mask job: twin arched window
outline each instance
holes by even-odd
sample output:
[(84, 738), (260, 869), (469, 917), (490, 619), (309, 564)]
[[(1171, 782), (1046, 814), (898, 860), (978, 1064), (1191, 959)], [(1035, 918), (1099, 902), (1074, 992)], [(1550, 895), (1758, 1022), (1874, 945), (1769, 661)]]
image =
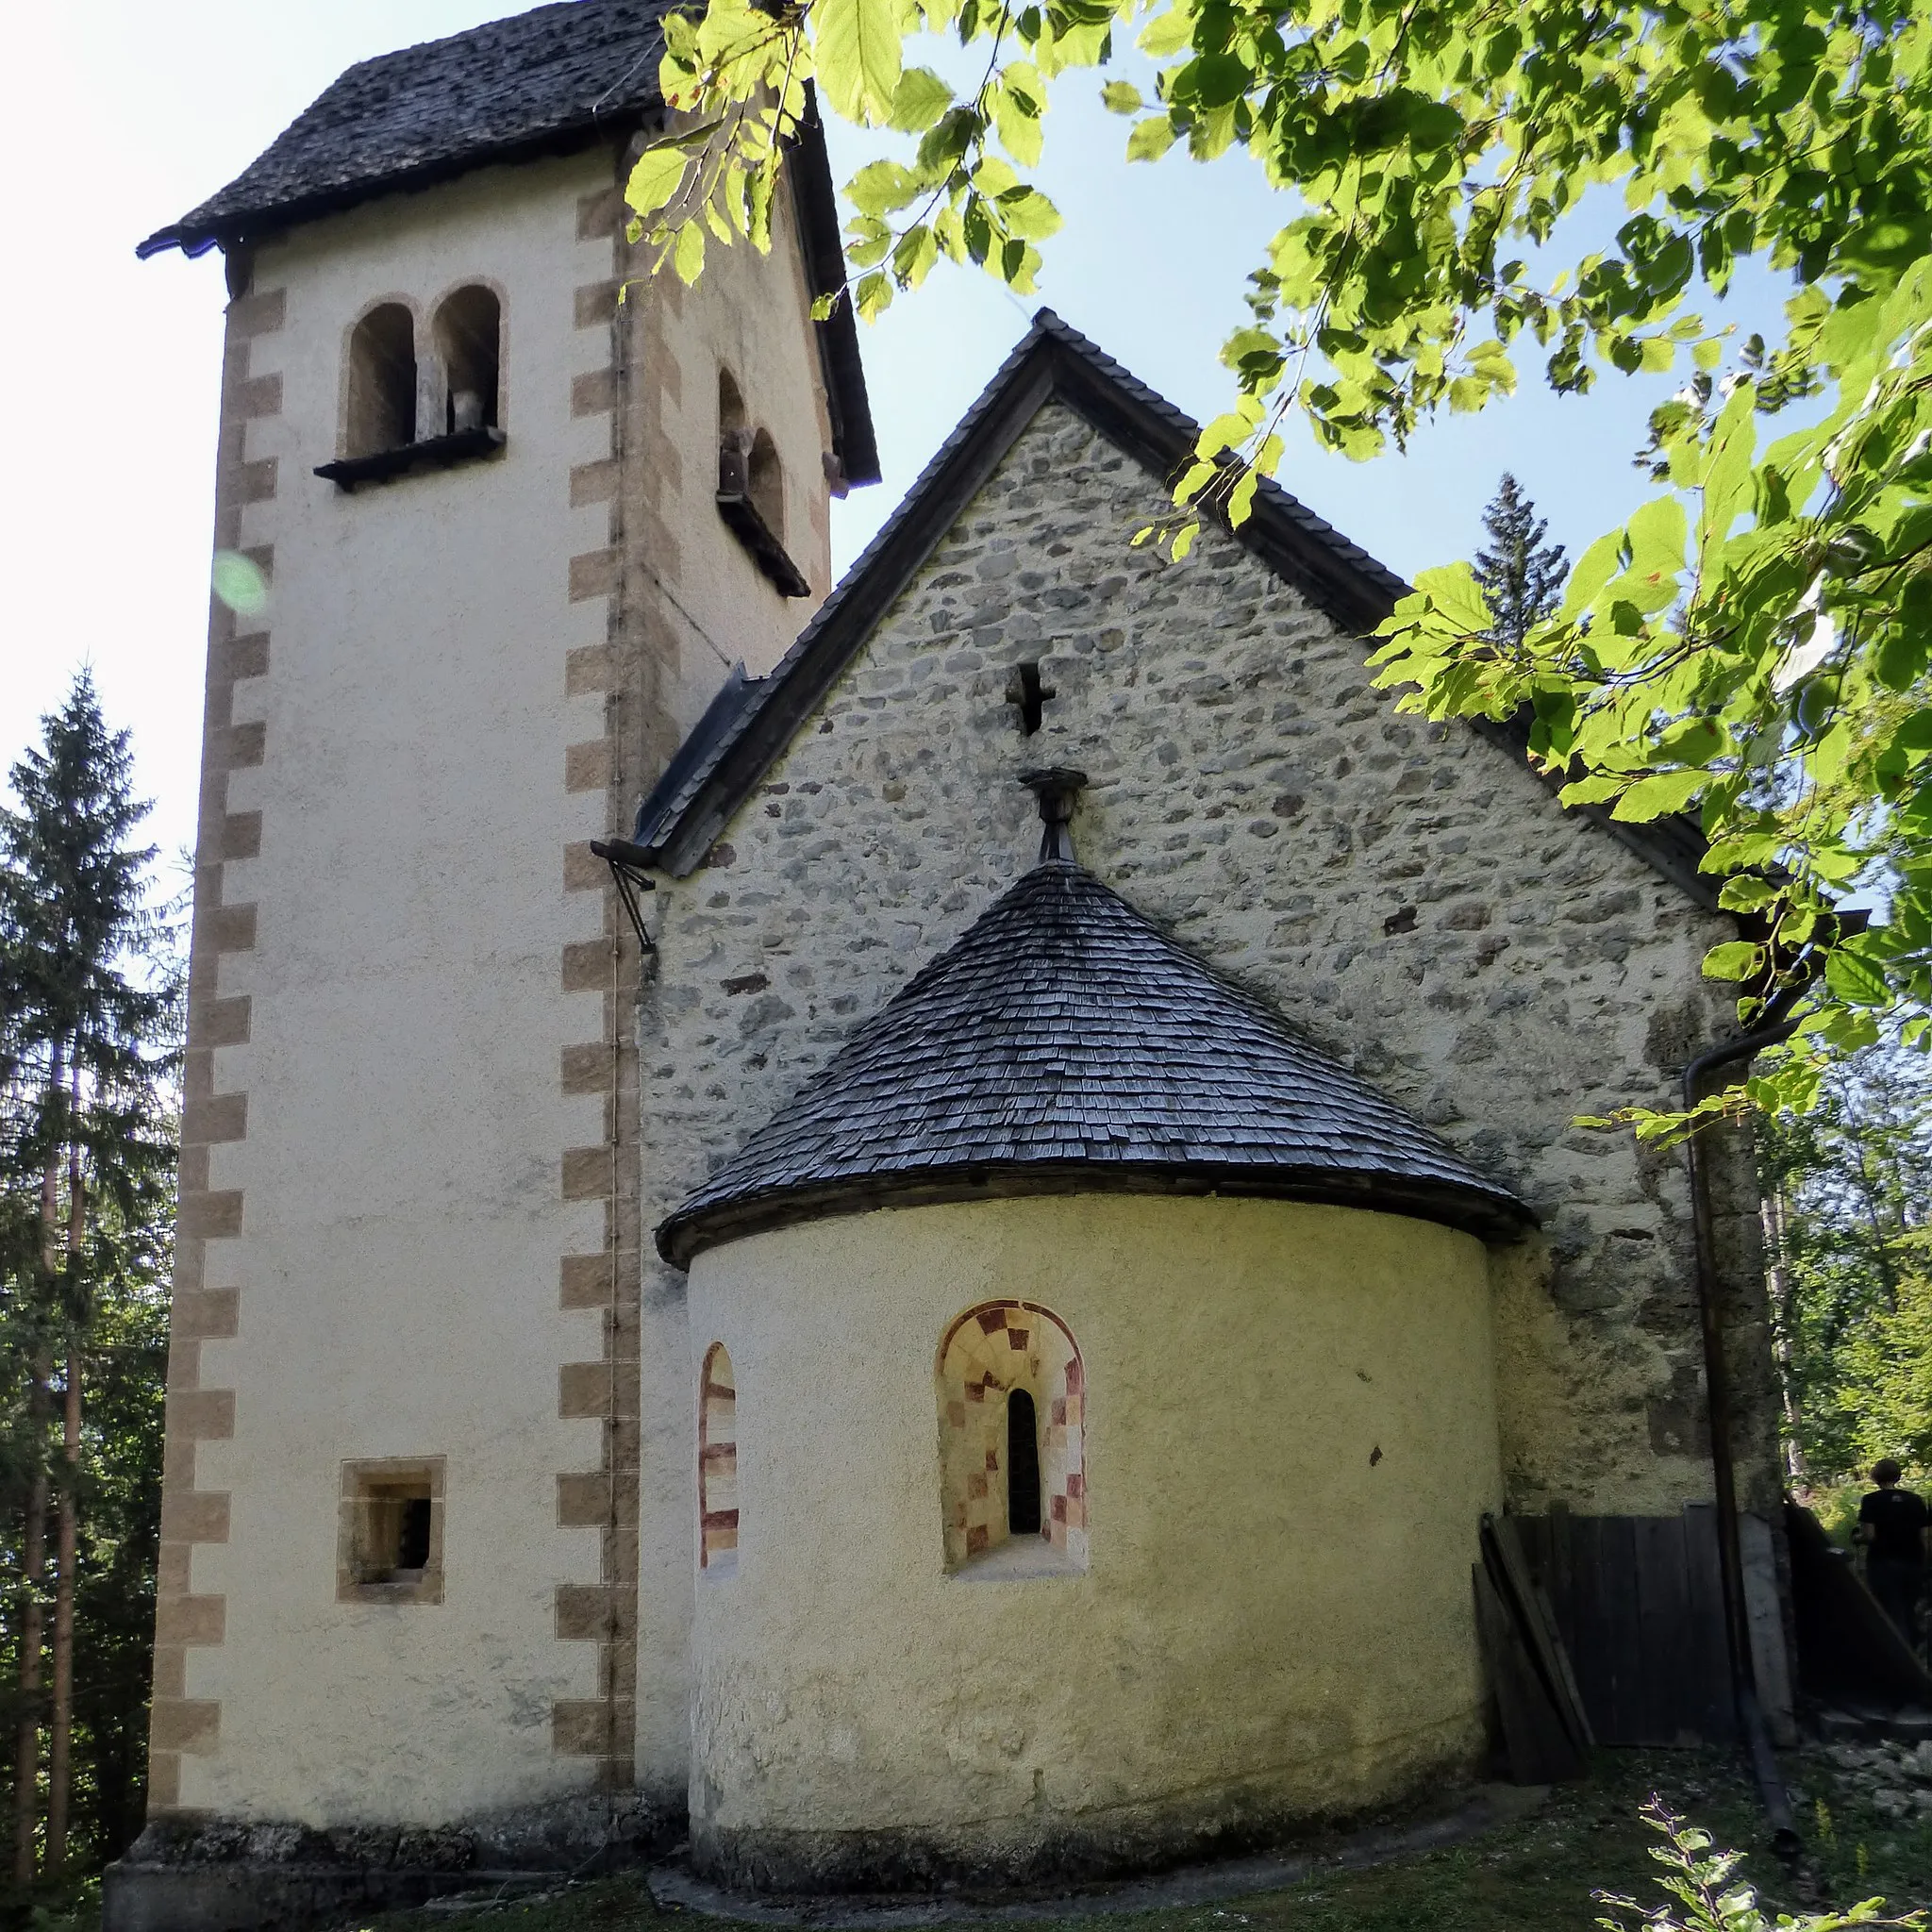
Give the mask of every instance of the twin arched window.
[(743, 395), (730, 369), (719, 369), (719, 508), (735, 526), (734, 509), (749, 504), (769, 541), (781, 551), (784, 546), (784, 470), (769, 429), (758, 429), (743, 407)]
[(957, 1572), (1022, 1540), (1038, 1538), (1077, 1570), (1086, 1568), (1087, 1509), (1084, 1457), (1085, 1366), (1067, 1324), (1039, 1304), (1002, 1300), (970, 1309), (953, 1323), (941, 1343), (938, 1363), (943, 1527), (947, 1570)]
[(379, 303), (361, 317), (350, 335), (344, 455), (351, 458), (375, 455), (467, 430), (498, 427), (501, 404), (501, 304), (496, 292), (478, 283), (457, 289), (439, 306), (431, 325), (427, 367), (419, 356), (415, 314), (398, 300)]

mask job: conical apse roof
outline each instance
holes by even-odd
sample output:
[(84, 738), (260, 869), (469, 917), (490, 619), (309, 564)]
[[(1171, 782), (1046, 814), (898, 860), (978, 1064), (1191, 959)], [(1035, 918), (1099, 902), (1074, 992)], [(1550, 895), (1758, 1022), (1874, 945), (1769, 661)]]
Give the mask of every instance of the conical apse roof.
[(1403, 1109), (1293, 1034), (1274, 1013), (1214, 974), (1076, 863), (1056, 859), (1031, 870), (850, 1038), (834, 1058), (658, 1228), (659, 1253), (680, 1266), (708, 1246), (764, 1228), (871, 1207), (1039, 1191), (1216, 1191), (1339, 1203), (1416, 1215), (1494, 1239), (1511, 1236), (1531, 1219), (1526, 1208)]

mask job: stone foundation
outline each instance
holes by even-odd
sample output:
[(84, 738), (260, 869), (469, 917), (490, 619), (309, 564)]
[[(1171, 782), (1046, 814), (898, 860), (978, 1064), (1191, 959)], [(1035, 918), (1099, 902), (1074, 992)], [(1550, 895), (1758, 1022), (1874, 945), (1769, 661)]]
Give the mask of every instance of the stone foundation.
[(346, 1915), (410, 1907), (456, 1892), (538, 1890), (564, 1875), (583, 1875), (659, 1859), (684, 1835), (683, 1795), (632, 1793), (574, 1799), (450, 1826), (347, 1826), (320, 1831), (301, 1824), (170, 1817), (149, 1824), (125, 1858), (108, 1868), (104, 1883), (103, 1932), (296, 1932)]
[(845, 1831), (693, 1828), (690, 1863), (701, 1877), (730, 1891), (759, 1894), (853, 1895), (924, 1892), (1002, 1895), (1091, 1885), (1269, 1851), (1323, 1849), (1343, 1834), (1430, 1818), (1470, 1799), (1478, 1767), (1473, 1762), (1441, 1766), (1385, 1803), (1316, 1814), (1261, 1777), (1204, 1797), (1107, 1808), (1081, 1816), (998, 1820), (967, 1829), (894, 1828)]

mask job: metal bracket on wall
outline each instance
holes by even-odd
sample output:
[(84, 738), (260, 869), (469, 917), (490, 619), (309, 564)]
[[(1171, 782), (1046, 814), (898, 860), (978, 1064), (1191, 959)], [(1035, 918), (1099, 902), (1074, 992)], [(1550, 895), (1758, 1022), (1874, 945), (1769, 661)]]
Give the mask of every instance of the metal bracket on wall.
[(657, 948), (644, 924), (640, 903), (641, 894), (655, 891), (655, 882), (646, 874), (651, 857), (643, 848), (625, 840), (591, 842), (591, 855), (607, 863), (626, 914), (645, 956), (656, 954)]

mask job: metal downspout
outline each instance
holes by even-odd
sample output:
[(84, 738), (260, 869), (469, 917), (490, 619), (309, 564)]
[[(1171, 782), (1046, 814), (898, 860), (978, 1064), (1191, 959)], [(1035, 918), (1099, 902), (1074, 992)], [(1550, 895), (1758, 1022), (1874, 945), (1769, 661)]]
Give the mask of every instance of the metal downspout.
[[(1734, 1702), (1776, 1851), (1784, 1857), (1795, 1856), (1801, 1844), (1785, 1785), (1771, 1744), (1757, 1692), (1745, 1591), (1731, 1428), (1732, 1408), (1722, 1317), (1718, 1303), (1716, 1256), (1708, 1179), (1697, 1132), (1686, 1141), (1694, 1236), (1694, 1277), (1704, 1353), (1723, 1596)], [(1749, 1059), (1794, 1033), (1798, 1022), (1781, 1019), (1737, 1039), (1707, 1049), (1684, 1067), (1682, 1093), (1686, 1111), (1697, 1106), (1705, 1077), (1722, 1067)]]

